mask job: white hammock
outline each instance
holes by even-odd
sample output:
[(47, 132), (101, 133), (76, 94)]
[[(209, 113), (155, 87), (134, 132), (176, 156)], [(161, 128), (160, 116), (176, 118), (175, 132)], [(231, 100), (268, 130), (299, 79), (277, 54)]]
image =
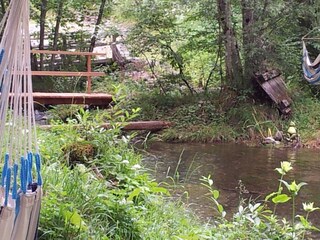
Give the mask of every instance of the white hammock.
[(314, 61), (311, 61), (305, 42), (303, 40), (303, 58), (302, 67), (304, 75), (304, 77), (310, 84), (314, 84), (315, 85), (320, 84), (320, 53)]
[[(0, 215), (0, 240), (7, 240), (34, 239), (36, 234), (40, 207), (42, 179), (40, 173), (40, 156), (38, 151), (35, 127), (34, 109), (33, 105), (30, 48), (29, 21), (29, 0), (11, 0), (6, 13), (3, 18), (0, 24), (0, 33), (3, 33), (0, 45), (0, 84), (1, 88), (0, 105), (0, 159), (4, 159), (3, 168), (1, 180), (0, 195), (1, 212)], [(34, 176), (37, 176), (37, 182), (33, 181)]]

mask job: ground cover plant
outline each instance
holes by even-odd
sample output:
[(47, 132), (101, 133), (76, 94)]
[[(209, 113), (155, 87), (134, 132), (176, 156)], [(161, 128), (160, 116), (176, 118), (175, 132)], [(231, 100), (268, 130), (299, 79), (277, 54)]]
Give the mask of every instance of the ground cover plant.
[[(213, 219), (204, 221), (198, 218), (183, 201), (174, 200), (170, 196), (170, 191), (161, 184), (155, 182), (150, 174), (141, 164), (142, 156), (135, 151), (130, 143), (133, 136), (120, 132), (121, 124), (115, 124), (109, 129), (102, 129), (99, 124), (101, 120), (112, 116), (110, 109), (107, 113), (98, 111), (98, 115), (82, 109), (74, 117), (67, 120), (68, 123), (58, 122), (50, 130), (40, 131), (39, 138), (43, 160), (44, 192), (39, 229), (39, 239), (170, 239), (258, 239), (307, 239), (310, 230), (317, 230), (308, 220), (309, 213), (318, 210), (312, 203), (304, 203), (306, 215), (296, 216), (294, 211), (291, 220), (283, 220), (278, 217), (274, 205), (291, 203), (295, 208), (294, 201), (303, 185), (288, 181), (285, 176), (292, 168), (290, 163), (284, 162), (277, 170), (280, 175), (279, 189), (262, 200), (248, 203), (240, 202), (237, 214), (225, 213), (222, 205), (219, 204), (219, 191), (214, 188), (214, 183), (210, 176), (202, 179), (203, 186), (207, 188), (209, 196), (212, 200)], [(117, 108), (117, 116), (125, 122), (131, 115), (135, 115), (135, 111), (128, 113), (124, 110), (120, 113)], [(76, 142), (80, 144), (75, 147)]]

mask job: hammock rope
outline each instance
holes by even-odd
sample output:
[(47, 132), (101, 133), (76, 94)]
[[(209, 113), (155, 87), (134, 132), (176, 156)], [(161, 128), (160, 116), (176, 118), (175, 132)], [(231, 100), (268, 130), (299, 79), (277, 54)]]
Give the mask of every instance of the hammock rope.
[(32, 90), (31, 59), (29, 25), (29, 20), (30, 8), (28, 0), (12, 0), (0, 23), (0, 33), (2, 33), (2, 38), (0, 42), (0, 87), (1, 91), (0, 100), (0, 159), (3, 159), (3, 167), (1, 176), (0, 197), (1, 210), (0, 211), (0, 240), (7, 240), (34, 239), (36, 235), (39, 215), (42, 191), (41, 160), (37, 143)]

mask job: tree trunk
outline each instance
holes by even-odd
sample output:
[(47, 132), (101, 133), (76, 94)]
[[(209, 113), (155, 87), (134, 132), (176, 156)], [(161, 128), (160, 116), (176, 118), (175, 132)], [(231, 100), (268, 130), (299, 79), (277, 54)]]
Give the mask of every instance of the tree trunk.
[[(255, 26), (257, 21), (259, 20), (257, 15), (255, 13), (255, 3), (251, 0), (241, 0), (242, 13), (243, 45), (244, 72), (244, 81), (249, 88), (250, 86), (250, 81), (253, 75), (258, 72), (265, 70), (265, 54), (261, 53), (261, 50), (263, 46), (263, 42), (261, 38), (259, 33), (259, 29)], [(262, 13), (264, 13), (267, 7), (268, 1), (265, 1), (263, 11)]]
[[(58, 4), (58, 6), (56, 20), (55, 28), (54, 32), (54, 36), (52, 48), (55, 52), (58, 48), (58, 41), (60, 26), (61, 21), (63, 12), (63, 7), (64, 1), (62, 0), (60, 0)], [(51, 61), (51, 68), (53, 71), (55, 60), (55, 54), (52, 54)]]
[[(253, 0), (241, 0), (242, 10), (242, 17), (243, 39), (243, 48), (244, 70), (244, 80), (245, 82), (250, 83), (250, 80), (253, 74), (258, 70), (257, 68), (257, 64), (254, 53), (256, 45), (254, 41), (254, 33), (253, 26), (255, 22), (254, 15), (254, 7), (252, 1)], [(250, 85), (248, 84), (248, 88)]]
[(98, 35), (99, 26), (101, 23), (104, 11), (105, 6), (106, 4), (106, 0), (102, 0), (101, 3), (100, 7), (99, 12), (95, 26), (94, 32), (92, 37), (91, 40), (89, 50), (89, 52), (92, 52), (95, 46), (96, 39), (97, 33)]
[[(40, 70), (38, 68), (38, 62), (37, 55), (32, 53), (30, 54), (31, 62), (31, 69), (32, 71), (36, 71)], [(32, 46), (30, 46), (31, 51), (32, 50)]]
[[(39, 46), (39, 50), (43, 50), (44, 48), (45, 30), (45, 25), (47, 9), (47, 0), (42, 0), (41, 5), (40, 22), (40, 33)], [(44, 59), (43, 58), (43, 54), (40, 54), (40, 69), (42, 72), (43, 68), (43, 63)]]
[(226, 80), (226, 82), (230, 87), (234, 87), (239, 90), (245, 89), (245, 85), (243, 79), (243, 72), (239, 52), (237, 41), (235, 36), (235, 32), (233, 28), (232, 21), (231, 16), (232, 18), (231, 5), (230, 0), (217, 0), (218, 4), (218, 14), (221, 27), (222, 27), (226, 55), (225, 53)]

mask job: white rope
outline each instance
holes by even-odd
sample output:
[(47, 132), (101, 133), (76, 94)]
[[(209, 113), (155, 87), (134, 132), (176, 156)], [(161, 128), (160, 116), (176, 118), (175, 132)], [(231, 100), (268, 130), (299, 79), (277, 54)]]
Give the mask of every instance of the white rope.
[(12, 166), (13, 163), (19, 161), (21, 156), (27, 157), (28, 152), (38, 152), (36, 134), (33, 102), (32, 89), (31, 64), (30, 54), (29, 15), (29, 4), (27, 0), (15, 0), (10, 2), (8, 10), (0, 23), (0, 32), (4, 32), (0, 44), (0, 51), (4, 50), (2, 61), (0, 65), (0, 82), (1, 86), (0, 109), (0, 136), (1, 158), (5, 153), (9, 153), (10, 157), (9, 165)]

